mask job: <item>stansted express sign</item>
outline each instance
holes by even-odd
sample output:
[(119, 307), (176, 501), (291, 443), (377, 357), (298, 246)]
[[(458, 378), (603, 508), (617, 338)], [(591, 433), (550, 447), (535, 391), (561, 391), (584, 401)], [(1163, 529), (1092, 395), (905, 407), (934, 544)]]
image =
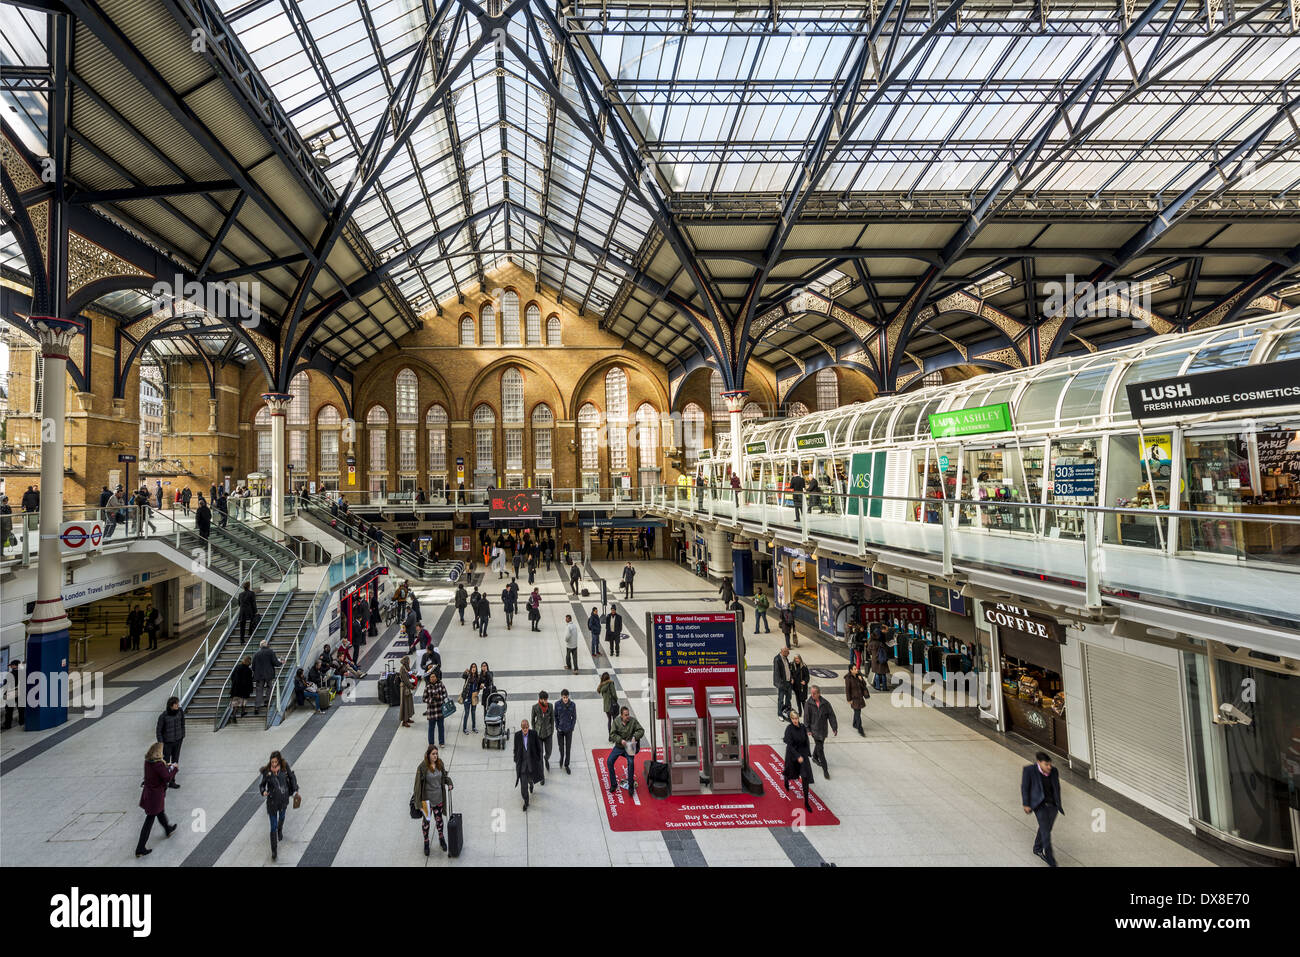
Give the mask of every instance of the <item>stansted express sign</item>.
[(946, 438), (1012, 430), (1012, 424), (1009, 403), (999, 403), (992, 405), (975, 407), (968, 409), (932, 414), (928, 416), (931, 433), (934, 438)]

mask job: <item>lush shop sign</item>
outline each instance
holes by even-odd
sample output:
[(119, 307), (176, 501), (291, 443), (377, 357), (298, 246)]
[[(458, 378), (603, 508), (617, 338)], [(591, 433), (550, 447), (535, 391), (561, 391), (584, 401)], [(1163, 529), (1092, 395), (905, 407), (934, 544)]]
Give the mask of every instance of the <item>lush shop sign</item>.
[(1137, 419), (1160, 418), (1178, 415), (1269, 407), (1300, 405), (1300, 358), (1238, 368), (1180, 376), (1126, 385), (1132, 415)]
[(1011, 413), (1008, 402), (940, 413), (930, 414), (928, 418), (931, 433), (934, 438), (948, 438), (988, 433), (1008, 431), (1012, 429)]
[[(877, 518), (882, 517), (883, 503), (879, 496), (884, 495), (887, 451), (853, 453), (850, 463), (850, 494), (847, 507), (847, 515), (858, 515), (860, 506), (864, 506), (862, 513), (868, 517)], [(864, 502), (864, 496), (876, 496)]]
[(1032, 637), (1053, 640), (1059, 643), (1065, 643), (1064, 628), (1055, 620), (1033, 614), (1019, 607), (996, 603), (984, 606), (984, 617), (986, 622), (1026, 634)]

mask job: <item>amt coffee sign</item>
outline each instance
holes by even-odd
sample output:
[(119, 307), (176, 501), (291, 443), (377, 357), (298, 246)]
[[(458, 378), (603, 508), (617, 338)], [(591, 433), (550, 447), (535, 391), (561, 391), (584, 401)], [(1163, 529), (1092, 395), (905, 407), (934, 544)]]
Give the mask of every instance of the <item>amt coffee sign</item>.
[(1180, 376), (1126, 385), (1132, 415), (1139, 420), (1200, 413), (1257, 408), (1300, 405), (1300, 358), (1233, 369)]

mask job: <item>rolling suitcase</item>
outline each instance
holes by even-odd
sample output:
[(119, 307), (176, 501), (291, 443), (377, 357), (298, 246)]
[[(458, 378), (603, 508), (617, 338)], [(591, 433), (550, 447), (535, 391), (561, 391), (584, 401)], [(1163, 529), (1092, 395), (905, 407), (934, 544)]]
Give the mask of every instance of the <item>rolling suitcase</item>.
[(387, 704), (390, 706), (400, 706), (401, 698), (400, 674), (393, 672), (388, 675), (388, 681)]
[(128, 635), (120, 639), (119, 650), (124, 652), (130, 650), (130, 636)]
[(319, 688), (317, 694), (320, 711), (328, 710), (332, 699), (332, 695), (328, 688)]
[(448, 814), (446, 828), (446, 836), (448, 848), (448, 856), (452, 858), (459, 857), (463, 848), (463, 823), (461, 814), (452, 812), (452, 798), (449, 791), (447, 799)]

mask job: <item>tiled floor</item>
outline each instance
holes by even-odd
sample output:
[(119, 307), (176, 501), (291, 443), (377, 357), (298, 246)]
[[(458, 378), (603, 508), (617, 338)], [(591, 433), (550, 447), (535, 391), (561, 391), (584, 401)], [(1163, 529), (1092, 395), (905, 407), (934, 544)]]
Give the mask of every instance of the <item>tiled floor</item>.
[[(544, 595), (542, 633), (532, 633), (522, 614), (507, 632), (494, 574), (483, 583), (494, 604), (489, 636), (480, 639), (431, 590), (423, 604), (426, 622), (440, 638), (445, 671), (453, 676), (473, 661), (489, 661), (510, 696), (508, 719), (515, 727), (544, 687), (554, 700), (563, 686), (575, 692), (579, 717), (572, 775), (552, 772), (522, 813), (509, 751), (483, 750), (481, 734), (461, 733), (458, 714), (448, 725), (443, 757), (455, 782), (455, 810), (463, 814), (466, 851), (459, 861), (422, 854), (419, 824), (407, 816), (412, 777), (426, 745), (426, 727), (418, 709), (414, 728), (398, 728), (396, 710), (378, 704), (374, 679), (361, 682), (356, 702), (340, 701), (323, 716), (297, 710), (272, 732), (251, 721), (215, 734), (195, 721), (189, 730), (180, 761), (182, 789), (168, 792), (168, 816), (183, 827), (167, 841), (156, 828), (150, 857), (134, 860), (141, 763), (173, 676), (193, 647), (172, 647), (113, 676), (106, 715), (39, 734), (11, 731), (0, 735), (0, 865), (124, 865), (152, 867), (270, 864), (267, 819), (254, 789), (258, 769), (272, 749), (283, 749), (299, 778), (303, 807), (290, 811), (278, 864), (449, 866), (502, 865), (803, 865), (820, 863), (894, 865), (1043, 865), (1029, 853), (1035, 830), (1019, 806), (1018, 781), (1023, 758), (999, 741), (933, 708), (893, 708), (882, 694), (870, 699), (863, 738), (853, 733), (838, 678), (826, 681), (841, 731), (826, 747), (833, 778), (815, 785), (842, 823), (779, 833), (763, 829), (612, 833), (607, 825), (589, 752), (605, 746), (605, 720), (594, 692), (599, 671), (611, 670), (636, 709), (645, 673), (643, 614), (668, 604), (680, 611), (717, 594), (709, 584), (663, 562), (638, 562), (638, 597), (624, 605), (633, 636), (618, 659), (592, 662), (583, 631), (579, 675), (563, 672), (563, 615), (574, 611), (558, 569), (537, 575)], [(1055, 826), (1055, 846), (1061, 865), (1209, 865), (1213, 855), (1192, 850), (1072, 784), (1067, 774), (1062, 791), (1067, 813)], [(774, 713), (769, 663), (781, 640), (775, 633), (748, 637), (751, 741), (780, 747), (783, 726)], [(843, 660), (833, 650), (805, 640), (800, 649), (807, 663), (843, 672)], [(377, 673), (390, 636), (368, 645), (370, 672)], [(615, 580), (622, 562), (597, 562), (594, 571)], [(1105, 811), (1105, 829), (1095, 830), (1096, 811)]]

